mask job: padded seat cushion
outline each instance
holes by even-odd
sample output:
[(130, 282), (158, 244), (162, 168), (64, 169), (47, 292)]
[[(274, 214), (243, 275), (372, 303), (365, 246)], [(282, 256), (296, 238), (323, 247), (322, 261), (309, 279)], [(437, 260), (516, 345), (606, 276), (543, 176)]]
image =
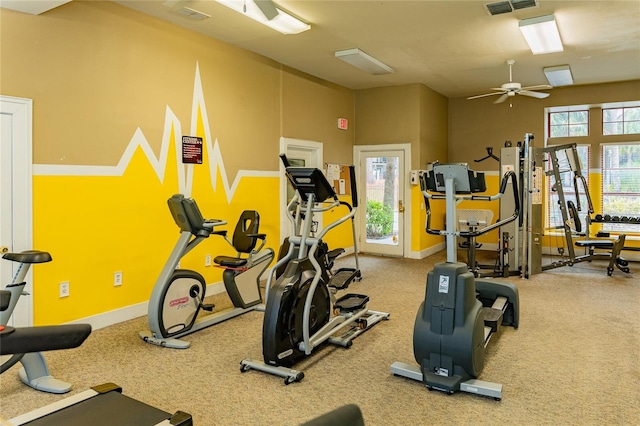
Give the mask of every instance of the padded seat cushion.
[(224, 267), (238, 268), (243, 266), (247, 263), (247, 259), (240, 258), (234, 257), (222, 256), (218, 256), (214, 258), (214, 263)]
[(608, 240), (583, 240), (581, 241), (577, 241), (576, 240), (575, 245), (579, 247), (591, 247), (605, 249), (612, 249), (614, 244), (614, 241)]

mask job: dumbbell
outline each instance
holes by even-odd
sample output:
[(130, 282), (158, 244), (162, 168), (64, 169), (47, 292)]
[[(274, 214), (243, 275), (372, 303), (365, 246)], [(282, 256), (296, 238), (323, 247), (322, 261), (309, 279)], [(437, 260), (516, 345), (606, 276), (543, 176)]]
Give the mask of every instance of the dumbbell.
[(626, 216), (622, 216), (620, 219), (621, 222), (630, 222), (630, 218)]
[(600, 222), (603, 220), (603, 215), (601, 214), (597, 214), (595, 217), (595, 221)]
[(610, 219), (615, 222), (616, 222), (620, 221), (620, 217), (618, 216), (614, 216)]
[(606, 221), (610, 221), (611, 220), (611, 216), (609, 214), (605, 214), (604, 216), (604, 220)]

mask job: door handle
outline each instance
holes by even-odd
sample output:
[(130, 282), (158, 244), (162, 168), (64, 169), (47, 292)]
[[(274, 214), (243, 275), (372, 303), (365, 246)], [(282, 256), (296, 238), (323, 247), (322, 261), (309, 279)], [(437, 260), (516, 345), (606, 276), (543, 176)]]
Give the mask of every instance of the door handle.
[(399, 213), (404, 213), (405, 208), (404, 207), (402, 200), (399, 200), (398, 205), (398, 209)]
[(0, 254), (3, 254), (8, 252), (9, 251), (8, 247), (4, 246), (0, 246)]

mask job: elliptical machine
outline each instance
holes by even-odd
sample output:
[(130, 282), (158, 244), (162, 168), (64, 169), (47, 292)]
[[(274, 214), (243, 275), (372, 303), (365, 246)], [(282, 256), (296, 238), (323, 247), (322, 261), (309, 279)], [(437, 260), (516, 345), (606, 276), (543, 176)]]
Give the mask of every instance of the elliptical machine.
[[(502, 385), (477, 379), (484, 367), (484, 351), (493, 334), (499, 331), (500, 325), (509, 325), (517, 328), (519, 324), (519, 300), (517, 287), (510, 283), (500, 283), (475, 277), (465, 263), (456, 262), (456, 236), (473, 237), (504, 225), (516, 219), (520, 210), (517, 184), (514, 172), (510, 171), (503, 176), (499, 193), (493, 196), (470, 195), (479, 192), (486, 192), (486, 186), (483, 173), (473, 173), (466, 164), (443, 164), (435, 163), (431, 170), (421, 176), (420, 182), (427, 209), (426, 231), (430, 234), (446, 236), (447, 261), (437, 264), (432, 272), (428, 273), (425, 300), (420, 306), (415, 321), (413, 338), (414, 356), (419, 366), (398, 362), (391, 365), (391, 372), (396, 375), (422, 381), (429, 390), (438, 390), (451, 394), (459, 390), (491, 397), (497, 400), (502, 399)], [(479, 231), (456, 232), (456, 203), (462, 200), (497, 200), (504, 194), (510, 179), (512, 183), (515, 205), (515, 210), (512, 216), (503, 219)], [(446, 199), (446, 230), (439, 230), (430, 228), (430, 214), (429, 199)], [(438, 192), (440, 194), (431, 194), (426, 191)]]
[[(245, 359), (241, 361), (241, 372), (253, 369), (283, 377), (285, 385), (304, 379), (304, 372), (289, 368), (309, 355), (324, 342), (350, 347), (354, 339), (380, 321), (389, 318), (389, 313), (368, 310), (369, 296), (349, 293), (336, 300), (334, 293), (339, 289), (346, 289), (353, 280), (361, 275), (358, 268), (329, 275), (322, 250), (322, 238), (331, 230), (354, 217), (357, 206), (357, 196), (354, 167), (350, 166), (352, 205), (341, 201), (321, 170), (316, 168), (286, 167), (286, 176), (297, 192), (287, 207), (287, 215), (293, 225), (294, 235), (289, 237), (289, 248), (286, 255), (281, 258), (272, 269), (267, 280), (267, 293), (262, 335), (264, 362)], [(342, 217), (328, 224), (313, 236), (312, 229), (315, 215), (342, 206), (348, 207), (348, 212)], [(273, 282), (277, 270), (285, 265), (284, 272)]]
[[(216, 227), (226, 225), (225, 221), (214, 219), (204, 219), (194, 199), (185, 197), (181, 194), (177, 194), (168, 199), (168, 205), (175, 222), (182, 232), (179, 239), (155, 284), (150, 298), (148, 312), (149, 329), (138, 333), (145, 342), (168, 348), (187, 349), (191, 344), (178, 338), (234, 317), (260, 308), (262, 300), (259, 284), (261, 276), (274, 258), (274, 251), (269, 248), (262, 250), (266, 241), (266, 235), (258, 233), (259, 215), (254, 211), (245, 211), (241, 216), (234, 232), (233, 241), (228, 239), (226, 230), (215, 230)], [(217, 256), (214, 261), (224, 269), (223, 282), (234, 307), (213, 313), (214, 305), (204, 303), (206, 288), (206, 282), (203, 276), (196, 271), (176, 268), (181, 258), (212, 234), (223, 236), (238, 252), (237, 257), (225, 256)], [(201, 309), (212, 313), (198, 317)], [(262, 243), (256, 248), (258, 239)], [(243, 257), (243, 253), (249, 256)]]
[[(18, 372), (21, 381), (32, 388), (45, 392), (60, 394), (71, 391), (72, 385), (51, 376), (45, 359), (42, 353), (38, 352), (13, 354), (0, 365), (0, 375), (18, 362), (22, 363), (22, 367)], [(26, 283), (25, 279), (32, 264), (44, 263), (52, 261), (51, 253), (35, 250), (29, 250), (18, 253), (4, 253), (2, 258), (19, 264), (11, 283), (7, 285), (5, 289), (7, 296), (6, 307), (0, 311), (0, 328), (7, 326), (10, 318), (21, 295), (29, 295), (24, 289)]]

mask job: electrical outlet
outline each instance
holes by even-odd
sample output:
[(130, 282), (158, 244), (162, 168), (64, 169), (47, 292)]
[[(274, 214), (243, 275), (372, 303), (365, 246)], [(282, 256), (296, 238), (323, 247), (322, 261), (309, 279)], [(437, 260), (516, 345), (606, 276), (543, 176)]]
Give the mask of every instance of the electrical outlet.
[(212, 265), (212, 258), (210, 254), (207, 254), (205, 257), (205, 266), (208, 267)]
[(113, 285), (116, 286), (121, 286), (123, 282), (122, 272), (114, 272), (114, 281)]
[(60, 282), (59, 285), (59, 296), (60, 298), (67, 297), (70, 295), (70, 285), (69, 281), (64, 281), (66, 282)]

